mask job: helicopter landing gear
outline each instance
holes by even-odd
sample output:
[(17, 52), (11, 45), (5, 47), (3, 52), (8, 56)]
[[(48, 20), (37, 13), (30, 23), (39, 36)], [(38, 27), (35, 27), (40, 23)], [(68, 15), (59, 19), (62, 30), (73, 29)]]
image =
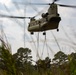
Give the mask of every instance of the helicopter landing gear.
[(32, 35), (35, 33), (31, 32), (31, 36)]
[(43, 35), (46, 35), (46, 32), (43, 32)]
[(57, 29), (57, 31), (58, 33), (59, 29)]

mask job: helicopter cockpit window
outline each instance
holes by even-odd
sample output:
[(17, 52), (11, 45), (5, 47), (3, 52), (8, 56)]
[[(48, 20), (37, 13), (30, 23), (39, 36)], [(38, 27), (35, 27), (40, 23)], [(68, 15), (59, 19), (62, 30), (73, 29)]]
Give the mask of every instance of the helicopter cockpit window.
[(31, 21), (35, 21), (35, 19), (33, 18), (31, 18)]

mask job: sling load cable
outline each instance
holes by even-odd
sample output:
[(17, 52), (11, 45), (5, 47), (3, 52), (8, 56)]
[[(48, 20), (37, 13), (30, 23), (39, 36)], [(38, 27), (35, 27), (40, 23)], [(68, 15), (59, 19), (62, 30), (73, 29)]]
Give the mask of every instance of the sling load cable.
[[(74, 42), (68, 35), (64, 29), (62, 25), (61, 27), (62, 29), (65, 34), (72, 44), (76, 44)], [(74, 50), (76, 53), (76, 49), (75, 49), (72, 47)]]
[[(50, 48), (50, 46), (47, 44), (47, 42), (46, 43), (47, 48), (49, 48), (50, 51), (54, 54), (56, 53)], [(43, 46), (43, 50), (44, 50), (45, 44), (44, 43), (45, 43), (45, 40), (44, 41), (42, 41), (44, 46)], [(43, 53), (41, 54), (40, 59), (43, 56)], [(46, 40), (47, 41), (47, 39)], [(35, 41), (34, 41), (35, 42)], [(44, 51), (43, 52), (44, 52)]]
[(46, 45), (54, 56), (55, 53), (50, 46), (46, 43)]
[(47, 51), (48, 58), (49, 57), (48, 46), (47, 48), (47, 43), (46, 39), (47, 39), (45, 34), (45, 40)]
[(39, 33), (38, 31), (37, 42), (37, 53), (36, 58), (37, 56), (37, 60), (40, 59), (39, 52), (38, 53), (39, 47)]
[(53, 49), (49, 46), (47, 42), (46, 41), (46, 45), (49, 49), (50, 51), (54, 56), (55, 53)]
[(36, 45), (32, 36), (30, 36), (32, 40), (35, 50), (36, 50)]
[[(40, 13), (42, 13), (43, 10), (45, 9), (43, 9), (41, 12), (38, 12), (38, 14), (35, 17), (38, 16)], [(37, 11), (37, 8), (35, 8), (35, 7), (33, 8), (35, 11)], [(53, 50), (49, 46), (50, 50), (52, 50), (53, 53), (55, 53), (55, 52), (53, 52)], [(44, 52), (44, 47), (43, 47), (43, 52)], [(41, 57), (42, 57), (43, 53), (41, 54)], [(48, 46), (46, 42), (46, 46)], [(49, 55), (48, 51), (47, 51), (48, 55)], [(45, 47), (45, 44), (44, 44)], [(30, 4), (31, 5), (31, 3)], [(45, 42), (44, 43), (45, 43)], [(47, 47), (48, 48), (48, 47)], [(48, 50), (48, 49), (47, 49)]]
[[(38, 61), (40, 58), (38, 50), (39, 50), (39, 33), (38, 31), (37, 42), (37, 54), (36, 57)], [(39, 74), (40, 75), (42, 75), (41, 70), (40, 72), (39, 66), (37, 70)], [(39, 25), (40, 27), (40, 22)], [(38, 66), (37, 62), (36, 63)]]
[(30, 1), (29, 5), (31, 5), (33, 9), (37, 12), (39, 13), (38, 14), (33, 17), (35, 17), (39, 15), (44, 9), (42, 11), (38, 12), (38, 10), (37, 8), (32, 6), (31, 4), (31, 0)]
[(46, 41), (46, 47), (50, 50), (53, 55), (56, 53), (52, 50), (52, 49), (48, 44)]
[[(36, 51), (37, 49), (37, 53), (36, 56), (37, 60), (41, 59), (40, 58), (38, 50), (39, 50), (39, 33), (38, 31), (37, 40), (37, 47)], [(38, 67), (38, 70), (37, 70), (39, 74), (40, 75), (42, 75)], [(40, 26), (40, 21), (39, 23), (39, 28)], [(37, 62), (36, 63), (38, 66)]]
[(51, 32), (55, 40), (60, 51), (61, 51), (60, 45), (59, 44), (55, 36), (51, 30)]
[[(38, 51), (39, 49), (39, 33), (38, 31), (37, 42), (37, 49), (36, 48), (36, 44), (34, 42), (35, 48), (37, 51), (35, 52), (37, 52), (36, 57), (36, 58), (39, 57), (40, 59)], [(37, 12), (38, 12), (37, 9), (38, 8), (33, 7), (35, 8), (31, 7)], [(30, 1), (29, 5), (31, 5), (31, 0)], [(31, 36), (32, 40), (34, 39), (32, 38)]]
[[(34, 15), (35, 18), (39, 13), (38, 10), (35, 6), (34, 8), (31, 4), (31, 0), (30, 0), (29, 5), (31, 5), (34, 10), (38, 13), (35, 17)], [(37, 49), (37, 55), (39, 58), (38, 48), (36, 49), (36, 45), (35, 42), (33, 42), (35, 47), (36, 51)], [(34, 39), (32, 38), (31, 36), (32, 40)], [(39, 33), (38, 34), (39, 36)]]
[[(33, 43), (35, 48), (35, 50), (37, 50), (35, 42), (37, 41), (33, 41), (35, 40), (31, 37), (33, 36), (30, 36), (32, 40), (32, 41), (29, 42), (32, 43)], [(45, 52), (44, 51), (45, 43), (45, 39), (44, 41), (40, 40), (41, 41), (43, 42), (43, 47), (42, 52)], [(52, 49), (48, 47), (47, 40), (46, 38), (46, 47), (50, 49), (51, 51)], [(40, 57), (41, 59), (43, 55), (43, 53), (42, 53)]]
[[(43, 51), (41, 55), (41, 59), (43, 55), (43, 52), (44, 52), (44, 47), (45, 47), (45, 44), (47, 48), (49, 48), (49, 50), (52, 52), (53, 56), (56, 53), (52, 50), (52, 48), (47, 44), (47, 40), (45, 35), (45, 40), (43, 41), (44, 45), (43, 45)], [(47, 52), (49, 57), (49, 53)], [(46, 40), (46, 41), (45, 41)]]
[[(43, 45), (43, 49), (41, 54), (41, 58), (42, 58), (44, 51), (45, 45), (48, 51), (48, 49), (46, 44), (47, 40), (46, 42), (47, 38), (46, 40), (46, 34), (44, 40)], [(49, 58), (49, 54), (47, 50), (47, 52)]]
[(45, 46), (46, 38), (45, 38), (43, 43), (43, 47), (41, 55), (41, 59), (42, 58)]
[[(31, 47), (33, 47), (34, 50), (37, 57), (37, 54), (36, 54), (37, 52), (36, 44), (32, 36), (30, 35), (31, 38), (32, 39), (32, 43), (30, 42), (31, 43)], [(32, 59), (35, 64), (37, 62)], [(32, 43), (34, 43), (32, 44)], [(38, 59), (36, 58), (36, 59)]]

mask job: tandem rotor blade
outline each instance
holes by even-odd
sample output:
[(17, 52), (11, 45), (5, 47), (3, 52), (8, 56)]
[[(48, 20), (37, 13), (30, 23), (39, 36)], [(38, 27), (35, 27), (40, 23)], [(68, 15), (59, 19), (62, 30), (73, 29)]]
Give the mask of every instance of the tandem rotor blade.
[(53, 0), (53, 3), (57, 1), (59, 0)]
[(58, 5), (64, 7), (76, 8), (76, 6), (70, 5), (69, 5), (57, 4)]
[(26, 5), (49, 5), (53, 3), (29, 3), (17, 2), (12, 2), (15, 3)]
[(23, 17), (15, 16), (11, 16), (0, 14), (0, 17), (9, 18), (14, 18), (23, 19), (27, 18), (30, 19), (32, 17)]
[[(12, 3), (17, 3), (27, 5), (52, 5), (50, 4), (57, 2), (55, 1), (60, 1), (58, 0), (53, 0), (53, 2), (51, 3), (28, 3), (18, 2), (14, 2)], [(71, 5), (59, 4), (55, 3), (58, 5), (63, 7), (67, 7), (76, 8), (76, 6)]]

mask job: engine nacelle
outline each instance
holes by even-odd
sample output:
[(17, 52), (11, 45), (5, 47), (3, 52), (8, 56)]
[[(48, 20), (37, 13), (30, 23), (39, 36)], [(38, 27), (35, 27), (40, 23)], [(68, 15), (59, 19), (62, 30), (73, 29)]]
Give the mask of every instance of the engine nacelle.
[(44, 18), (46, 18), (48, 14), (49, 13), (43, 13), (42, 16)]

